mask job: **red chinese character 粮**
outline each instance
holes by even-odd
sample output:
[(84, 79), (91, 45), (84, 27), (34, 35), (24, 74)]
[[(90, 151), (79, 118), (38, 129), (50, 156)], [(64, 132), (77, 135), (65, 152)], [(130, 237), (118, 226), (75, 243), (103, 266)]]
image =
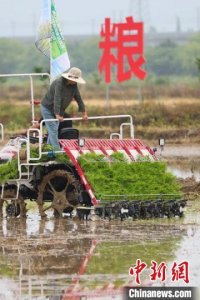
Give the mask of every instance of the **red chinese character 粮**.
[(189, 266), (188, 262), (185, 261), (183, 262), (179, 264), (178, 265), (175, 261), (172, 267), (172, 281), (179, 281), (177, 280), (182, 279), (186, 282), (184, 283), (189, 283)]
[(105, 75), (105, 82), (110, 84), (111, 78), (112, 65), (116, 65), (116, 76), (118, 81), (121, 82), (130, 79), (133, 73), (141, 80), (145, 79), (146, 74), (145, 70), (142, 69), (142, 65), (145, 63), (145, 59), (143, 55), (143, 22), (134, 22), (134, 20), (131, 16), (126, 18), (126, 23), (116, 23), (111, 26), (110, 18), (106, 18), (105, 21), (104, 28), (102, 25), (101, 33), (101, 37), (105, 39), (99, 43), (100, 49), (103, 49), (103, 54), (100, 60), (99, 65), (99, 69), (100, 73), (104, 71)]
[(157, 279), (161, 279), (161, 280), (163, 283), (166, 279), (166, 270), (167, 268), (165, 263), (163, 262), (159, 264), (161, 265), (158, 265), (155, 261), (151, 261), (151, 265), (150, 270), (151, 268), (152, 272), (150, 275), (151, 280), (154, 281)]
[(143, 262), (142, 263), (140, 259), (137, 259), (136, 264), (136, 266), (132, 267), (130, 267), (129, 271), (129, 275), (134, 276), (134, 275), (136, 276), (135, 281), (139, 286), (141, 283), (140, 278), (140, 274), (147, 266), (147, 264)]

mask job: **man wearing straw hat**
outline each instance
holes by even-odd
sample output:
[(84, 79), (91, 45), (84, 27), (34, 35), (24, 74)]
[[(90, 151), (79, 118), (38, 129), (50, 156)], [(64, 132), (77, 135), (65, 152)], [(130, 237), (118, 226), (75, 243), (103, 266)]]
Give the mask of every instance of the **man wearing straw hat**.
[(45, 122), (46, 127), (48, 132), (48, 138), (47, 143), (52, 145), (55, 151), (60, 149), (58, 138), (58, 132), (59, 122), (63, 122), (63, 117), (65, 110), (69, 105), (73, 98), (77, 103), (79, 108), (79, 112), (82, 112), (82, 116), (85, 121), (88, 118), (84, 103), (81, 97), (78, 87), (77, 83), (85, 84), (85, 80), (82, 77), (82, 73), (80, 69), (73, 67), (67, 72), (62, 74), (59, 78), (52, 82), (46, 94), (42, 100), (41, 105), (41, 111), (43, 119), (56, 119), (59, 121), (53, 121)]

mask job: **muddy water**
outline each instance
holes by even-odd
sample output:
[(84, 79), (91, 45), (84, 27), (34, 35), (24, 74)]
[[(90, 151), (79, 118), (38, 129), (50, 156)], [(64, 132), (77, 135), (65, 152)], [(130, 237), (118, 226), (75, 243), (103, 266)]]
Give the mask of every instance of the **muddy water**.
[[(150, 265), (151, 259), (159, 263), (164, 260), (170, 271), (173, 261), (180, 263), (188, 260), (190, 268), (189, 277), (191, 286), (198, 286), (200, 278), (199, 270), (200, 266), (199, 258), (200, 250), (199, 244), (200, 236), (200, 208), (199, 201), (189, 203), (183, 219), (162, 219), (156, 220), (116, 222), (103, 221), (80, 221), (67, 218), (63, 219), (53, 219), (50, 214), (48, 219), (42, 221), (34, 210), (26, 220), (14, 219), (3, 219), (0, 231), (0, 272), (1, 276), (0, 285), (0, 294), (5, 295), (5, 299), (46, 299), (45, 296), (51, 296), (58, 300), (62, 294), (64, 299), (72, 299), (72, 294), (93, 294), (92, 299), (97, 295), (107, 292), (112, 293), (114, 286), (120, 298), (120, 286), (134, 284), (134, 279), (128, 275), (129, 267), (135, 264), (137, 258)], [(155, 285), (149, 279), (149, 266), (140, 278), (143, 285)], [(168, 274), (165, 285), (173, 285)], [(181, 280), (174, 285), (185, 285), (185, 281)]]
[[(90, 221), (80, 221), (73, 218), (54, 219), (50, 212), (47, 219), (41, 220), (36, 209), (30, 210), (27, 219), (2, 218), (0, 228), (0, 300), (49, 299), (53, 300), (80, 299), (80, 296), (87, 295), (89, 299), (96, 299), (98, 295), (103, 299), (122, 299), (121, 287), (125, 285), (135, 285), (135, 277), (129, 276), (129, 267), (135, 265), (138, 258), (148, 265), (141, 275), (141, 284), (145, 286), (163, 285), (170, 286), (187, 286), (183, 278), (172, 281), (172, 267), (173, 263), (189, 262), (189, 286), (199, 286), (200, 282), (200, 199), (197, 200), (188, 202), (187, 208), (183, 218), (128, 221), (123, 222), (102, 220)], [(192, 158), (188, 154), (188, 148), (182, 152), (182, 158), (177, 160), (170, 153), (169, 148), (162, 152), (163, 159), (168, 160), (170, 168), (174, 171), (179, 168), (181, 177), (188, 165), (188, 170), (198, 170), (197, 162), (191, 169), (194, 161), (198, 161), (199, 157), (198, 150)], [(158, 263), (164, 262), (167, 267), (166, 279), (162, 284), (160, 280), (150, 281), (150, 268), (152, 259)]]
[[(162, 154), (165, 157), (171, 158), (175, 158), (175, 157), (179, 159), (184, 158), (191, 158), (189, 159), (195, 158), (199, 158), (200, 160), (200, 145), (196, 144), (189, 144), (185, 145), (179, 144), (172, 144), (168, 145), (166, 144), (163, 149)], [(159, 151), (160, 153), (160, 149), (158, 149)]]
[(173, 174), (179, 178), (189, 178), (193, 177), (196, 181), (200, 181), (200, 145), (189, 145), (189, 144), (184, 146), (182, 145), (167, 145), (165, 146), (163, 151), (162, 152), (159, 148), (158, 150), (158, 154), (159, 158), (160, 158), (167, 161), (168, 168)]

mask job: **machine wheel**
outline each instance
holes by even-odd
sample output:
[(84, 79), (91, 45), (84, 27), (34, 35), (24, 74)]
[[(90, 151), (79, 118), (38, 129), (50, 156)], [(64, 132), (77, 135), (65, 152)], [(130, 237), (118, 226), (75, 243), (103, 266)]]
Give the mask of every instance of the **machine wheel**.
[(6, 204), (7, 202), (6, 211), (7, 216), (12, 217), (18, 217), (20, 214), (20, 217), (25, 218), (27, 213), (26, 204), (24, 200), (20, 195), (18, 199), (9, 201), (10, 202), (9, 204), (7, 200), (4, 201)]
[[(73, 208), (77, 206), (79, 202), (78, 198), (79, 192), (79, 183), (74, 177), (74, 176), (65, 170), (54, 170), (45, 175), (42, 180), (38, 187), (38, 194), (37, 201), (40, 215), (42, 217), (46, 216), (45, 211), (51, 208), (53, 208), (57, 216), (62, 216), (63, 211), (67, 208)], [(51, 205), (46, 208), (43, 208), (44, 200), (51, 201)]]
[(17, 203), (13, 202), (9, 204), (8, 204), (6, 208), (6, 212), (8, 216), (12, 217), (16, 217), (20, 215), (20, 205)]
[(17, 192), (15, 188), (12, 187), (10, 188), (5, 189), (3, 196), (5, 197), (4, 199), (0, 199), (0, 217), (4, 216), (3, 215), (3, 205), (6, 205), (6, 212), (7, 216), (14, 217), (18, 217), (20, 214), (20, 217), (26, 217), (27, 210), (26, 208), (26, 204), (24, 199), (20, 193), (19, 194), (17, 199), (12, 199), (16, 197), (16, 192)]

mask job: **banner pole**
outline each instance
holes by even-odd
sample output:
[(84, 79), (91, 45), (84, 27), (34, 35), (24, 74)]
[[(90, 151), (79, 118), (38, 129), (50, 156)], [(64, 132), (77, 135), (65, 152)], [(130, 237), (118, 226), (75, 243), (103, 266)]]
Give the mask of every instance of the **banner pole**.
[(49, 0), (49, 9), (50, 25), (50, 84), (52, 80), (52, 11), (51, 13), (52, 0)]

